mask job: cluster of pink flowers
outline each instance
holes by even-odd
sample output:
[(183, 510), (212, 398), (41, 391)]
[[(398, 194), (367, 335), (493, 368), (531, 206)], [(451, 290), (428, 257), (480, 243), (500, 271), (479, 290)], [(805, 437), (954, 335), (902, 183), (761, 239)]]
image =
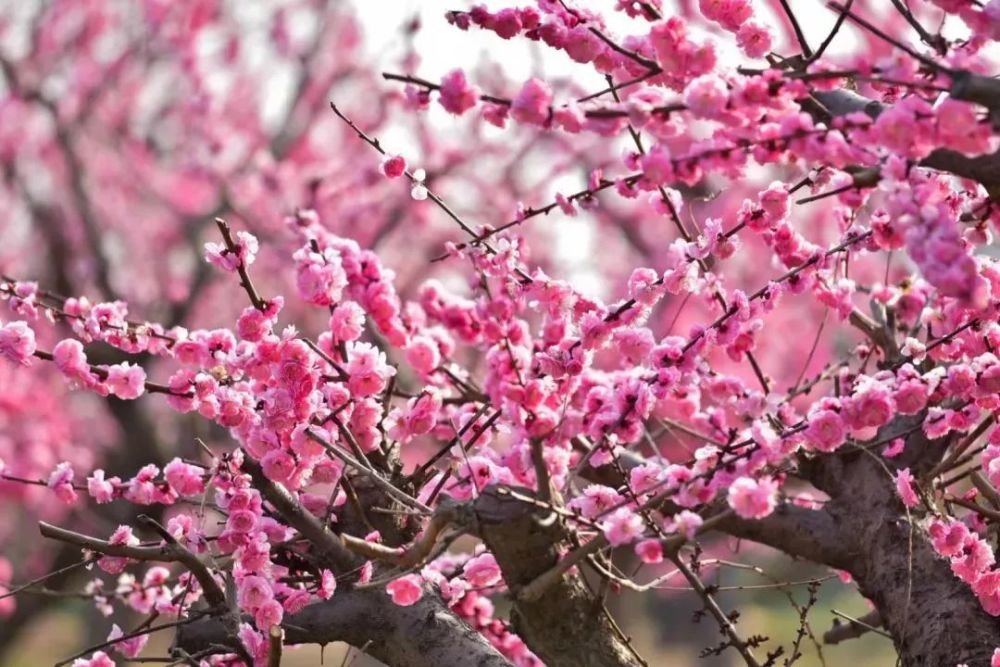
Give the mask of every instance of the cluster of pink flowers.
[(932, 0), (933, 3), (948, 12), (958, 15), (979, 38), (985, 40), (1000, 40), (1000, 0), (990, 0), (984, 3), (967, 0)]
[(768, 26), (753, 19), (753, 8), (749, 0), (699, 0), (700, 11), (707, 18), (716, 22), (726, 30), (736, 34), (737, 43), (746, 55), (753, 58), (759, 58), (770, 51), (774, 38)]
[(240, 268), (245, 268), (253, 263), (259, 250), (259, 244), (256, 236), (244, 231), (238, 231), (235, 235), (233, 248), (228, 248), (225, 243), (217, 242), (207, 243), (205, 247), (205, 259), (214, 265), (226, 271), (233, 272)]
[[(70, 387), (125, 401), (162, 393), (169, 408), (208, 419), (236, 445), (204, 464), (178, 457), (118, 474), (61, 455), (21, 478), (0, 462), (0, 479), (29, 484), (61, 501), (173, 506), (158, 538), (200, 556), (245, 618), (237, 638), (258, 664), (268, 658), (268, 631), (308, 605), (335, 598), (337, 587), (381, 581), (382, 593), (402, 608), (424, 603), (432, 591), (519, 667), (541, 662), (496, 614), (489, 596), (507, 589), (497, 556), (480, 546), (471, 554), (444, 553), (405, 571), (393, 569), (404, 548), (373, 531), (361, 537), (348, 534), (361, 504), (354, 475), (417, 510), (399, 521), (413, 537), (442, 498), (471, 505), (489, 485), (525, 487), (560, 502), (559, 517), (581, 540), (633, 551), (645, 566), (664, 562), (666, 540), (695, 541), (713, 514), (759, 522), (792, 503), (812, 508), (810, 497), (791, 495), (785, 482), (799, 463), (862, 446), (885, 463), (905, 514), (919, 518), (949, 496), (915, 476), (906, 438), (978, 437), (1000, 406), (1000, 263), (977, 252), (1000, 218), (985, 189), (926, 167), (942, 148), (961, 161), (995, 152), (1000, 142), (979, 105), (940, 94), (948, 73), (921, 71), (913, 57), (859, 63), (857, 75), (841, 74), (827, 61), (794, 72), (772, 58), (768, 69), (723, 67), (708, 26), (755, 60), (771, 56), (776, 37), (747, 0), (700, 0), (694, 10), (660, 18), (660, 1), (617, 0), (617, 11), (644, 20), (638, 34), (618, 39), (597, 11), (541, 0), (534, 6), (448, 12), (453, 25), (541, 43), (617, 83), (614, 104), (601, 94), (573, 102), (566, 85), (536, 77), (509, 85), (510, 100), (486, 92), (466, 70), (452, 69), (436, 83), (406, 75), (405, 105), (426, 110), (433, 100), (454, 116), (477, 110), (483, 121), (502, 128), (510, 119), (532, 131), (632, 139), (626, 150), (588, 170), (585, 189), (538, 207), (504, 199), (489, 210), (517, 210), (505, 227), (460, 225), (472, 237), (442, 257), (467, 269), (464, 283), (442, 267), (440, 279), (399, 286), (392, 265), (313, 208), (342, 195), (315, 174), (295, 178), (260, 158), (268, 177), (233, 189), (274, 194), (295, 179), (294, 212), (284, 217), (268, 206), (268, 231), (283, 229), (296, 243), (288, 261), (295, 298), (261, 298), (247, 274), (262, 250), (255, 234), (241, 230), (204, 245), (204, 257), (246, 290), (251, 305), (228, 312), (230, 328), (196, 329), (132, 321), (126, 301), (54, 297), (33, 283), (2, 280), (0, 295), (17, 319), (0, 324), (0, 357), (16, 372), (45, 360)], [(628, 229), (641, 263), (608, 262), (608, 297), (547, 274), (558, 267), (526, 230), (543, 213), (615, 217), (612, 196), (675, 233)], [(210, 580), (153, 566), (137, 579), (136, 551), (97, 557), (98, 569), (119, 578), (114, 594), (91, 584), (103, 610), (114, 599), (144, 613), (181, 615), (213, 589)], [(921, 528), (991, 615), (1000, 615), (1000, 573), (975, 510), (963, 520), (937, 517)], [(286, 525), (266, 488), (277, 489), (309, 522), (357, 549), (365, 565), (336, 573), (296, 550), (305, 532)], [(433, 202), (425, 172), (358, 132), (385, 157), (345, 190), (406, 185), (419, 204), (401, 214), (424, 222)], [(936, 5), (960, 15), (974, 35), (948, 65), (981, 68), (976, 51), (995, 33), (1000, 4), (938, 0)], [(820, 103), (851, 75), (858, 90), (879, 93), (865, 111), (839, 114)], [(300, 48), (282, 11), (269, 33), (279, 53), (299, 57)], [(1000, 486), (1000, 429), (980, 454), (984, 479)], [(115, 625), (109, 651), (134, 659), (147, 636), (126, 637)], [(822, 321), (809, 352), (794, 360), (802, 321)], [(121, 525), (106, 540), (113, 547), (143, 545), (132, 526)], [(92, 343), (110, 344), (127, 360), (102, 365)], [(453, 155), (432, 149), (433, 173), (447, 175)], [(619, 481), (575, 483), (582, 472), (604, 469)], [(113, 659), (100, 651), (77, 665), (107, 667)], [(887, 428), (902, 417), (914, 423), (904, 436)], [(717, 199), (681, 193), (731, 189)], [(362, 219), (374, 204), (362, 201), (350, 214)], [(0, 559), (0, 594), (11, 580)], [(827, 311), (841, 329), (824, 332)], [(655, 456), (632, 461), (649, 444)]]
[(33, 330), (24, 321), (15, 321), (0, 326), (0, 355), (9, 361), (24, 366), (29, 365), (36, 350), (36, 342)]
[(993, 569), (995, 562), (994, 552), (987, 542), (961, 522), (935, 519), (927, 527), (933, 546), (937, 553), (951, 561), (951, 569), (955, 575), (970, 585), (985, 610), (993, 616), (1000, 616), (1000, 570)]

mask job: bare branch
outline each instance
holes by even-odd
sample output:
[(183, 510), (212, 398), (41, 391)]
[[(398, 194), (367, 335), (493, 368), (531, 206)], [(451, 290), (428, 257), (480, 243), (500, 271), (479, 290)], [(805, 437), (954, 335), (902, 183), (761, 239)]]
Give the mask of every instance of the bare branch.
[(859, 637), (882, 626), (881, 615), (876, 609), (856, 619), (852, 619), (844, 615), (848, 623), (841, 623), (839, 619), (835, 619), (831, 628), (823, 634), (823, 643), (833, 645)]
[(45, 537), (72, 544), (87, 550), (114, 557), (121, 557), (144, 561), (169, 562), (178, 562), (185, 566), (198, 580), (207, 600), (212, 607), (225, 605), (225, 595), (206, 565), (194, 554), (175, 541), (166, 543), (160, 546), (133, 546), (121, 544), (112, 544), (105, 540), (88, 536), (43, 522), (39, 522), (40, 533)]

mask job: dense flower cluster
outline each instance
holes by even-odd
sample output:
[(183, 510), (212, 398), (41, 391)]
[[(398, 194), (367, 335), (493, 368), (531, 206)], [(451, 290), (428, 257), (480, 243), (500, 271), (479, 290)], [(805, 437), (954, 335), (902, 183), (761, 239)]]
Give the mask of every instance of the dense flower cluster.
[[(30, 375), (49, 365), (69, 386), (112, 401), (158, 400), (177, 413), (192, 413), (216, 427), (198, 458), (174, 455), (117, 473), (83, 456), (28, 462), (0, 438), (0, 481), (40, 487), (65, 506), (119, 502), (171, 510), (90, 538), (43, 524), (43, 534), (78, 547), (116, 586), (96, 577), (87, 591), (105, 614), (117, 605), (197, 623), (202, 616), (219, 617), (229, 636), (201, 665), (269, 664), (293, 615), (372, 589), (401, 609), (441, 602), (514, 665), (542, 665), (536, 646), (498, 615), (491, 595), (536, 600), (541, 585), (587, 564), (617, 588), (645, 589), (592, 555), (626, 549), (651, 569), (670, 560), (683, 575), (702, 533), (716, 529), (754, 538), (757, 527), (838, 501), (822, 470), (867, 457), (877, 461), (883, 511), (908, 525), (912, 535), (943, 558), (989, 616), (1000, 616), (1000, 571), (987, 532), (1000, 513), (1000, 356), (1000, 264), (985, 252), (999, 218), (997, 170), (981, 167), (1000, 147), (996, 124), (1000, 99), (984, 44), (999, 37), (1000, 3), (934, 2), (961, 17), (971, 34), (960, 46), (929, 41), (926, 55), (898, 45), (895, 56), (850, 62), (810, 51), (788, 60), (774, 54), (779, 32), (749, 0), (705, 0), (666, 18), (658, 1), (616, 3), (639, 32), (619, 38), (598, 11), (542, 0), (532, 6), (448, 12), (455, 27), (537, 42), (608, 78), (610, 89), (574, 101), (566, 87), (539, 77), (512, 83), (508, 99), (460, 68), (434, 81), (403, 74), (402, 104), (417, 117), (434, 102), (450, 113), (546, 137), (629, 140), (628, 149), (592, 170), (583, 190), (536, 207), (510, 202), (516, 219), (502, 226), (470, 225), (435, 192), (443, 165), (415, 168), (332, 108), (372, 151), (369, 178), (348, 189), (405, 188), (397, 218), (426, 217), (435, 205), (470, 238), (448, 243), (442, 274), (419, 281), (338, 226), (337, 215), (364, 217), (379, 206), (369, 201), (328, 212), (321, 168), (280, 214), (267, 206), (279, 272), (290, 287), (280, 296), (257, 290), (269, 244), (219, 219), (221, 239), (204, 242), (201, 260), (221, 273), (228, 294), (246, 293), (238, 308), (220, 309), (227, 326), (199, 329), (134, 320), (125, 299), (56, 295), (4, 275), (0, 295), (11, 313), (0, 324), (2, 372)], [(616, 206), (635, 207), (627, 234), (641, 258), (622, 267), (593, 262), (608, 289), (596, 295), (566, 277), (528, 229), (542, 213), (602, 215)], [(532, 581), (512, 580), (510, 560), (474, 519), (490, 492), (531, 506), (539, 526), (561, 530), (547, 570)], [(148, 635), (114, 627), (105, 646), (74, 666), (105, 667), (142, 653)], [(294, 57), (298, 47), (282, 13), (270, 31), (276, 50)], [(716, 43), (720, 36), (765, 69), (727, 63)], [(820, 322), (811, 347), (787, 338), (810, 318)], [(461, 531), (483, 539), (469, 554), (445, 549)], [(652, 243), (641, 234), (648, 218), (672, 235)], [(7, 561), (0, 558), (0, 595), (12, 584)], [(275, 169), (262, 191), (291, 176)], [(13, 613), (12, 602), (0, 597), (0, 615)], [(730, 645), (749, 653), (747, 644), (727, 634)]]

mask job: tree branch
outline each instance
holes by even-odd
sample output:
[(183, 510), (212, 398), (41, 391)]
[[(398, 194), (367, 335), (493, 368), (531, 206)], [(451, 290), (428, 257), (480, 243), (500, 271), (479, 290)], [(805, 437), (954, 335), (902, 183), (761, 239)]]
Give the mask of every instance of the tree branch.
[(225, 605), (225, 595), (206, 565), (194, 554), (177, 543), (167, 543), (160, 546), (133, 546), (121, 544), (112, 544), (108, 541), (78, 533), (43, 522), (39, 522), (40, 532), (44, 537), (72, 544), (88, 550), (114, 557), (128, 558), (142, 561), (177, 562), (185, 566), (198, 580), (209, 604), (213, 606)]
[(835, 618), (832, 627), (823, 634), (823, 643), (831, 645), (859, 637), (882, 625), (881, 615), (876, 609), (857, 619), (851, 620), (846, 623), (842, 623)]
[[(471, 665), (478, 667), (511, 667), (511, 663), (493, 648), (482, 636), (459, 619), (445, 606), (437, 595), (429, 591), (414, 605), (407, 607), (396, 606), (384, 591), (376, 589), (338, 590), (334, 597), (327, 601), (311, 605), (299, 612), (286, 616), (283, 623), (286, 644), (346, 642), (392, 667), (463, 667)], [(178, 632), (176, 645), (190, 653), (207, 650), (226, 641), (226, 629), (220, 620), (206, 619), (183, 627)]]
[[(942, 148), (934, 151), (920, 162), (921, 166), (949, 173), (979, 182), (994, 196), (1000, 196), (1000, 151), (991, 154), (972, 157), (967, 156), (959, 152)], [(819, 101), (826, 112), (833, 116), (841, 116), (860, 111), (875, 119), (890, 107), (847, 90), (835, 91), (815, 91), (812, 97)], [(1000, 109), (1000, 93), (990, 90), (978, 83), (978, 79), (969, 78), (967, 86), (976, 93), (966, 91), (967, 96), (983, 97)], [(968, 101), (978, 101), (966, 96)]]

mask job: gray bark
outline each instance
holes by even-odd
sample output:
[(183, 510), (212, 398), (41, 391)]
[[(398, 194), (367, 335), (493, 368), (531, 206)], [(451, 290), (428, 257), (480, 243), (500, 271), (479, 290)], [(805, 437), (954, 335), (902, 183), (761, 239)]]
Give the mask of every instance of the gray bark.
[[(442, 667), (510, 667), (511, 663), (498, 652), (478, 633), (453, 614), (433, 592), (427, 591), (417, 603), (409, 607), (397, 606), (382, 589), (340, 590), (328, 601), (315, 604), (285, 618), (286, 644), (345, 642), (392, 667), (426, 667), (430, 665)], [(192, 654), (228, 640), (223, 622), (217, 619), (208, 619), (183, 626), (177, 633), (176, 644)]]

